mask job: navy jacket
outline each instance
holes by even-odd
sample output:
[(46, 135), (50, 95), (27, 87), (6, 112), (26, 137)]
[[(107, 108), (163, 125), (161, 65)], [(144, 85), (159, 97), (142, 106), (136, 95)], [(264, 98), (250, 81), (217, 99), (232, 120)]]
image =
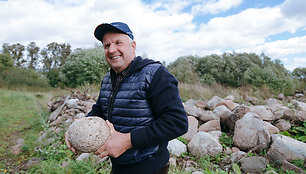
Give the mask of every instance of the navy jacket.
[(132, 144), (133, 148), (128, 150), (118, 158), (111, 158), (113, 166), (114, 173), (152, 173), (158, 170), (166, 164), (169, 159), (169, 153), (167, 149), (168, 141), (181, 135), (187, 132), (188, 126), (187, 117), (180, 98), (177, 86), (178, 82), (167, 70), (166, 68), (159, 63), (152, 60), (136, 57), (129, 66), (127, 77), (123, 79), (119, 85), (115, 87), (115, 73), (112, 71), (106, 75), (102, 82), (99, 97), (88, 116), (99, 116), (112, 122), (116, 130), (123, 133), (130, 132)]

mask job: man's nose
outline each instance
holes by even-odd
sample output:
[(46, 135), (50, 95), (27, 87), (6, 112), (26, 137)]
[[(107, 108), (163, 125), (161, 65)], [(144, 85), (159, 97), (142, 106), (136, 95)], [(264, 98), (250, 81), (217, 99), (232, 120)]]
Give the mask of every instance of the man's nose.
[(112, 53), (113, 53), (117, 50), (115, 45), (113, 44), (112, 43), (109, 47), (109, 52)]

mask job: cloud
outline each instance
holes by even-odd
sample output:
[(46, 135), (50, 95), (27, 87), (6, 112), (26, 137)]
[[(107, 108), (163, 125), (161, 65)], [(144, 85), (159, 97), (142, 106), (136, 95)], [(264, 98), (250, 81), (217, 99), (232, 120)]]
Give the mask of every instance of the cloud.
[(242, 3), (242, 0), (207, 0), (209, 1), (204, 1), (201, 3), (193, 6), (192, 9), (192, 13), (196, 15), (197, 14), (218, 14), (226, 11), (232, 8), (236, 7)]
[(296, 18), (300, 20), (306, 21), (306, 5), (305, 0), (286, 0), (281, 6), (281, 11), (284, 15), (285, 16), (292, 18)]

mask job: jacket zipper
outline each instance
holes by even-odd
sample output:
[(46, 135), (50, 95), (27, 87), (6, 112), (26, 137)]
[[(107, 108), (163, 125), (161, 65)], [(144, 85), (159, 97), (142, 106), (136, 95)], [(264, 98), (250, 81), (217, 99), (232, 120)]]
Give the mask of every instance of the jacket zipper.
[(112, 124), (112, 112), (114, 108), (114, 106), (115, 96), (117, 95), (119, 87), (120, 87), (121, 83), (129, 74), (128, 74), (122, 78), (119, 82), (118, 85), (117, 84), (112, 92), (111, 92), (108, 105), (107, 114), (107, 120), (109, 120)]

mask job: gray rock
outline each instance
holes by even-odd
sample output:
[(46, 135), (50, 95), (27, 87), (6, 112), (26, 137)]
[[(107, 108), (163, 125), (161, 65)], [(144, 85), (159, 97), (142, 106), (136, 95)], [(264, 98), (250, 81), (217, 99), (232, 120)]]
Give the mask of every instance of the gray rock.
[(67, 108), (69, 109), (73, 108), (77, 108), (78, 107), (78, 103), (79, 99), (69, 99), (66, 104), (67, 104)]
[(75, 159), (78, 161), (85, 161), (90, 158), (91, 154), (89, 153), (83, 153), (79, 155), (78, 158)]
[(295, 105), (297, 109), (297, 110), (302, 111), (306, 111), (306, 103), (298, 101), (295, 103)]
[(265, 156), (269, 161), (270, 163), (278, 165), (281, 165), (284, 160), (286, 160), (285, 156), (283, 155), (285, 154), (283, 154), (276, 149), (269, 149)]
[(282, 93), (278, 95), (278, 99), (281, 100), (285, 100), (286, 96), (285, 98), (285, 95)]
[(223, 99), (217, 96), (214, 96), (214, 97), (210, 99), (207, 103), (208, 108), (212, 109), (216, 108), (215, 107), (219, 102), (223, 100)]
[(230, 161), (232, 163), (237, 162), (241, 159), (246, 155), (246, 152), (241, 151), (238, 151), (234, 152), (231, 154)]
[(235, 101), (235, 97), (232, 95), (228, 95), (228, 96), (224, 98), (224, 100), (228, 100)]
[(72, 123), (67, 132), (68, 132), (68, 139), (71, 145), (75, 148), (81, 152), (94, 152), (103, 145), (103, 144), (108, 138), (110, 134), (109, 128), (108, 127), (105, 121), (99, 117), (85, 117), (87, 118), (82, 118), (77, 120)]
[(270, 121), (275, 120), (275, 117), (269, 108), (266, 106), (258, 105), (260, 106), (251, 106), (250, 108), (250, 112), (251, 112), (255, 113), (264, 120), (266, 121)]
[(300, 121), (302, 122), (306, 121), (306, 111), (300, 111), (293, 109), (291, 109), (284, 112), (284, 118), (285, 118), (295, 121)]
[(285, 160), (282, 162), (282, 171), (286, 172), (287, 171), (294, 171), (298, 173), (304, 173), (306, 172), (302, 169), (296, 166)]
[(214, 156), (222, 152), (222, 146), (216, 138), (212, 135), (208, 133), (204, 132), (198, 132), (188, 144), (188, 151), (190, 151), (192, 155), (199, 157), (207, 155)]
[(197, 108), (197, 107), (184, 104), (183, 104), (185, 111), (186, 111), (188, 116), (200, 117), (199, 116), (203, 111), (204, 113), (204, 110), (200, 108)]
[(43, 160), (40, 158), (32, 158), (24, 165), (24, 169), (27, 170), (36, 165), (41, 164), (39, 163)]
[(77, 118), (75, 119), (80, 119), (85, 117), (85, 114), (83, 113), (78, 113), (75, 117)]
[(247, 113), (250, 111), (250, 107), (243, 104), (238, 106), (232, 111), (233, 113), (234, 114), (240, 119)]
[(277, 133), (281, 131), (276, 127), (271, 124), (271, 123), (264, 121), (264, 125), (267, 129), (270, 135), (271, 134), (276, 134)]
[(187, 152), (187, 146), (183, 143), (176, 139), (174, 139), (170, 141), (169, 142), (167, 147), (170, 153), (178, 157), (184, 153)]
[(270, 142), (270, 135), (264, 124), (263, 120), (256, 114), (251, 112), (249, 112), (241, 119), (236, 122), (233, 139), (235, 146), (239, 147), (241, 149), (246, 151), (250, 150), (255, 147), (262, 149), (267, 148)]
[(203, 121), (204, 122), (206, 122), (212, 120), (220, 120), (220, 117), (216, 116), (217, 115), (213, 112), (211, 111), (207, 111), (203, 110), (202, 111), (198, 113), (198, 115), (199, 119)]
[(177, 158), (171, 157), (170, 156), (169, 161), (170, 166), (173, 166), (175, 168), (177, 166), (176, 159)]
[(182, 137), (189, 141), (192, 139), (197, 132), (198, 128), (198, 121), (195, 117), (191, 116), (188, 116), (188, 129), (187, 134), (186, 132), (183, 136), (182, 134)]
[(291, 124), (285, 120), (283, 119), (279, 119), (275, 124), (276, 127), (281, 131), (287, 131), (291, 128)]
[(273, 134), (272, 137), (272, 143), (270, 149), (275, 149), (279, 152), (285, 155), (287, 161), (290, 161), (294, 159), (300, 159), (304, 160), (306, 157), (306, 143), (304, 143), (302, 142), (286, 136), (278, 134)]
[(208, 132), (211, 131), (221, 131), (220, 121), (216, 120), (211, 120), (201, 125), (198, 129), (198, 131)]
[(247, 172), (255, 173), (259, 173), (263, 172), (266, 168), (267, 164), (269, 164), (269, 161), (263, 157), (255, 156), (251, 156), (253, 157), (248, 157), (244, 158), (240, 161), (241, 163), (241, 167), (242, 171)]
[(22, 145), (18, 144), (14, 146), (13, 146), (11, 150), (11, 153), (14, 155), (19, 155), (21, 153), (21, 149)]

